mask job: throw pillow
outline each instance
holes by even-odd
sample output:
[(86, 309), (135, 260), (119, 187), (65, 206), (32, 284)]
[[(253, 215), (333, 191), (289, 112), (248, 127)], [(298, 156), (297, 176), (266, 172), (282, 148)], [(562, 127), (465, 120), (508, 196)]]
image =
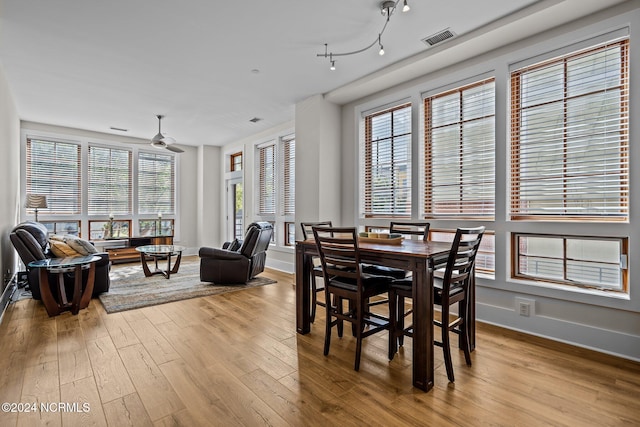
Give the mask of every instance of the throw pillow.
[(50, 239), (51, 252), (57, 257), (62, 258), (67, 257), (71, 257), (80, 256), (80, 254), (64, 242), (59, 240), (54, 239)]
[(237, 238), (233, 240), (227, 249), (227, 250), (236, 252), (241, 246), (241, 244)]
[(65, 243), (78, 253), (85, 256), (97, 253), (95, 246), (88, 241), (72, 235), (66, 235), (65, 238)]

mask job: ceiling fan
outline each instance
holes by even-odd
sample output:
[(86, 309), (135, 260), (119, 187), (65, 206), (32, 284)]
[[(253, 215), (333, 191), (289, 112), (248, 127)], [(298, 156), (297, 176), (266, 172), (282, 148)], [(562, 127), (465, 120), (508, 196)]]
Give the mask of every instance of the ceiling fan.
[(161, 119), (165, 116), (161, 115), (156, 115), (159, 121), (158, 128), (158, 133), (151, 139), (150, 143), (153, 147), (158, 148), (164, 148), (168, 150), (177, 153), (181, 153), (185, 151), (180, 148), (172, 145), (176, 142), (175, 139), (169, 136), (164, 136), (161, 132)]

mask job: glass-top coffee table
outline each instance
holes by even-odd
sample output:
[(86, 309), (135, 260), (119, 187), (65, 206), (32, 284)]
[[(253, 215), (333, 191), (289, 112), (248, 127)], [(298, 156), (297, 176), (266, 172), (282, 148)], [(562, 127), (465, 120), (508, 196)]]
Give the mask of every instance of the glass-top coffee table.
[[(28, 266), (30, 268), (39, 269), (39, 281), (41, 297), (43, 303), (49, 316), (55, 316), (64, 311), (69, 310), (74, 314), (78, 314), (79, 310), (88, 307), (93, 292), (95, 275), (95, 263), (101, 259), (97, 256), (90, 255), (88, 256), (57, 258), (51, 258), (30, 262)], [(70, 301), (65, 288), (64, 273), (74, 273), (74, 285), (72, 297)], [(54, 286), (49, 282), (49, 274), (57, 275), (57, 280)], [(82, 271), (88, 269), (87, 282), (83, 285), (82, 280), (83, 275)], [(55, 297), (52, 291), (52, 287), (55, 292)]]
[[(169, 279), (171, 274), (177, 273), (180, 264), (182, 253), (186, 248), (182, 246), (172, 245), (147, 245), (136, 247), (136, 249), (140, 253), (141, 263), (146, 278), (156, 274), (162, 274), (165, 278)], [(164, 270), (158, 267), (158, 259), (167, 258), (167, 266)], [(155, 271), (150, 271), (148, 264), (149, 258), (153, 259), (155, 263)], [(173, 268), (171, 265), (171, 257), (177, 255)]]

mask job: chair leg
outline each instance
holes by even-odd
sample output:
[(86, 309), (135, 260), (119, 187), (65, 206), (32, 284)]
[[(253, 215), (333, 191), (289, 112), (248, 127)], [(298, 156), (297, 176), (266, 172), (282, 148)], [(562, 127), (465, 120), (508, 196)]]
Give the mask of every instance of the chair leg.
[(449, 330), (448, 326), (449, 322), (449, 315), (448, 308), (443, 305), (442, 310), (441, 326), (442, 344), (443, 351), (445, 364), (446, 368), (447, 376), (450, 382), (454, 382), (454, 375), (450, 347)]
[(467, 305), (468, 300), (466, 298), (460, 302), (458, 309), (460, 314), (463, 318), (462, 322), (460, 326), (460, 335), (462, 342), (463, 349), (465, 357), (465, 361), (468, 366), (471, 366), (472, 364), (470, 353), (470, 344), (468, 322), (469, 316), (468, 303)]
[(396, 299), (399, 297), (397, 295), (392, 289), (389, 293), (389, 300), (388, 304), (389, 314), (389, 338), (388, 357), (390, 361), (393, 360), (394, 356), (398, 351), (397, 342), (397, 326), (398, 322), (397, 305)]
[(364, 323), (362, 318), (365, 304), (361, 301), (356, 301), (356, 312), (355, 314), (356, 318), (353, 324), (356, 328), (356, 350), (354, 370), (359, 371), (360, 362), (362, 346), (362, 337), (365, 324)]
[[(342, 297), (335, 296), (335, 305), (337, 313), (342, 314), (343, 314), (343, 301)], [(340, 319), (337, 324), (338, 336), (338, 337), (342, 338), (343, 336), (344, 322)]]
[[(351, 324), (352, 330), (352, 334), (355, 338), (357, 335), (357, 325), (354, 323)], [(349, 302), (348, 306), (348, 310), (351, 312), (353, 312), (354, 308), (354, 301), (350, 299)], [(368, 307), (368, 304), (364, 306)]]
[(397, 318), (397, 329), (396, 327), (398, 344), (402, 348), (404, 341), (405, 317), (405, 313), (404, 309), (405, 309), (404, 297), (400, 295), (396, 298), (397, 302), (396, 316)]
[[(325, 333), (324, 354), (326, 357), (329, 353), (330, 343), (331, 339), (332, 319), (332, 309), (331, 304), (326, 304), (326, 320)], [(338, 328), (341, 326), (338, 324)], [(339, 333), (340, 335), (340, 328)]]
[(317, 287), (315, 274), (312, 271), (311, 276), (311, 298), (312, 296), (311, 304), (310, 321), (312, 324), (315, 320), (316, 311), (317, 303)]

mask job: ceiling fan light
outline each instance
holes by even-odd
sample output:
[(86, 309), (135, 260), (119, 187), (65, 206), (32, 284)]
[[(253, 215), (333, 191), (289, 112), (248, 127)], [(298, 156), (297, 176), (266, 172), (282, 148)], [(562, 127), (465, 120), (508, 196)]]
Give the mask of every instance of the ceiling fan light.
[(410, 11), (410, 7), (407, 2), (407, 0), (404, 0), (404, 6), (403, 4), (402, 12), (406, 12)]

